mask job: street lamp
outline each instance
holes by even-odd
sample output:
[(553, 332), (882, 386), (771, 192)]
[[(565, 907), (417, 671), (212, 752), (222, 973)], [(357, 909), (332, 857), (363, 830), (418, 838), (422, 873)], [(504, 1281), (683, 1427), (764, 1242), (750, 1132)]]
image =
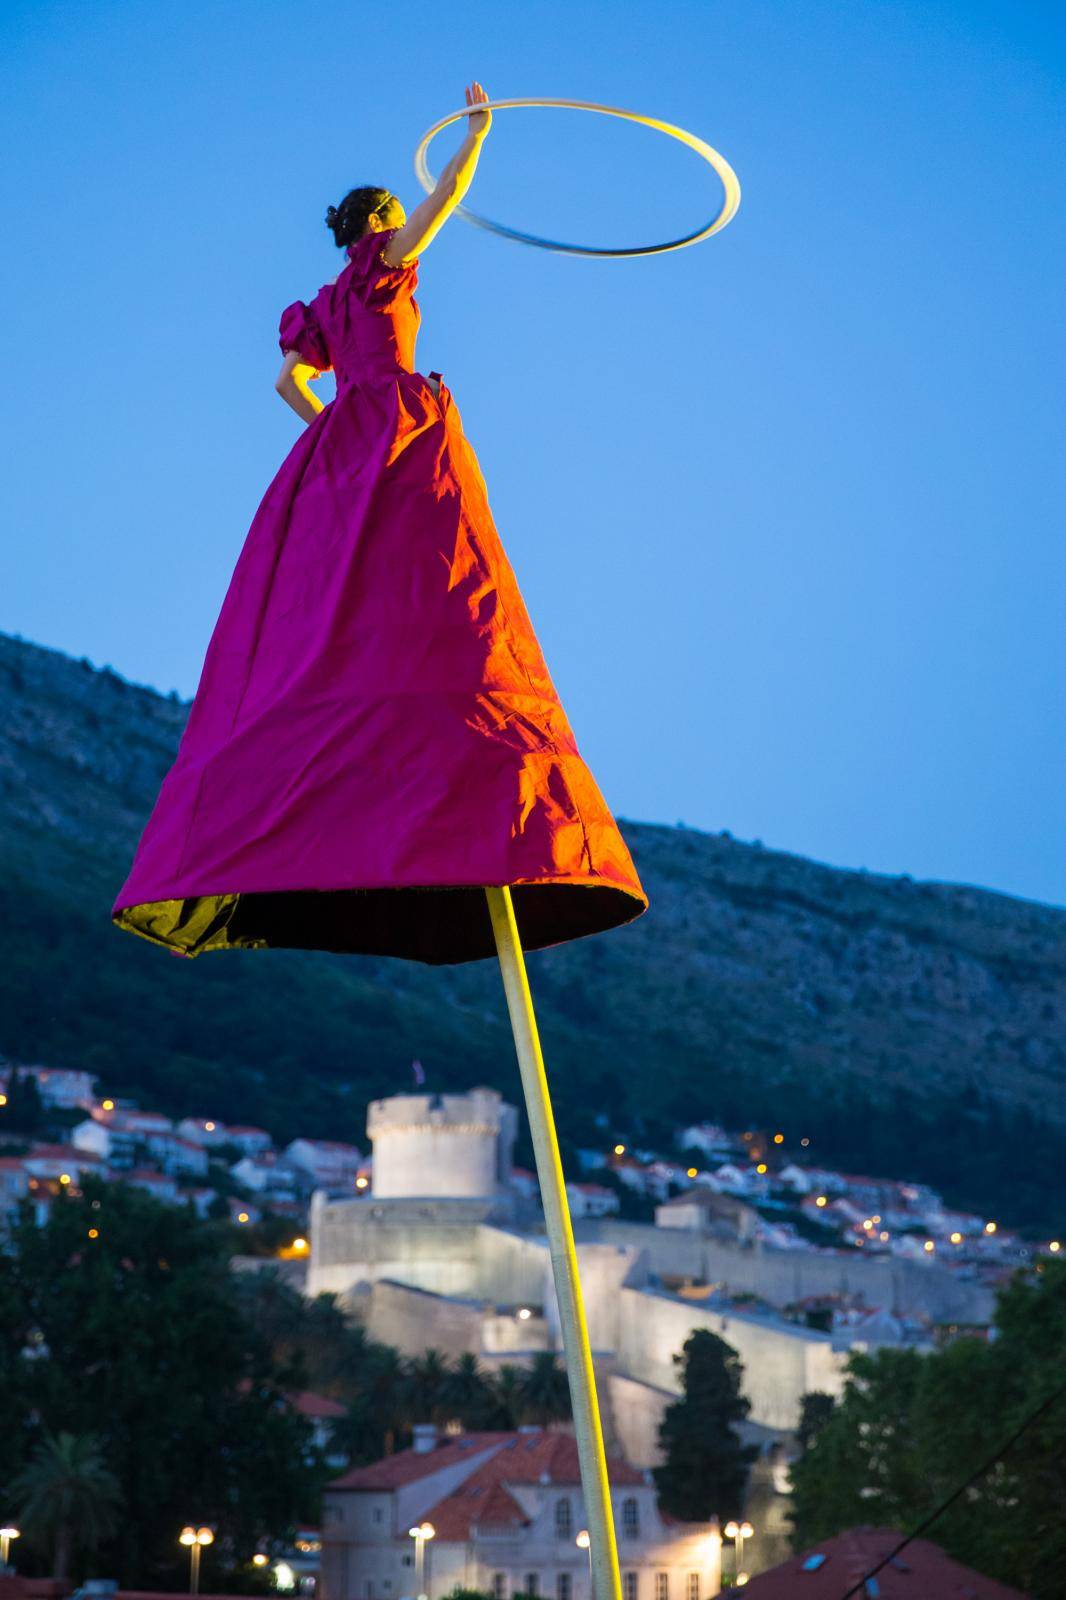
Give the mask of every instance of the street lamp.
[(594, 1583), (590, 1532), (586, 1529), (582, 1529), (577, 1534), (575, 1540), (577, 1547), (586, 1551), (588, 1556), (589, 1573), (590, 1597), (594, 1595)]
[(412, 1526), (409, 1530), (409, 1536), (415, 1540), (415, 1571), (417, 1600), (429, 1600), (425, 1579), (426, 1559), (426, 1545), (435, 1535), (435, 1527), (427, 1521), (417, 1526)]
[(185, 1526), (179, 1537), (179, 1543), (190, 1548), (190, 1579), (189, 1594), (194, 1595), (199, 1594), (200, 1559), (203, 1547), (210, 1545), (215, 1540), (212, 1528)]
[(734, 1541), (735, 1558), (734, 1569), (734, 1582), (739, 1587), (748, 1582), (748, 1574), (742, 1570), (744, 1545), (745, 1541), (753, 1536), (754, 1530), (752, 1525), (749, 1521), (737, 1522), (731, 1519), (723, 1530), (724, 1535)]
[(9, 1561), (10, 1540), (20, 1538), (20, 1530), (12, 1526), (0, 1527), (0, 1567), (6, 1568)]

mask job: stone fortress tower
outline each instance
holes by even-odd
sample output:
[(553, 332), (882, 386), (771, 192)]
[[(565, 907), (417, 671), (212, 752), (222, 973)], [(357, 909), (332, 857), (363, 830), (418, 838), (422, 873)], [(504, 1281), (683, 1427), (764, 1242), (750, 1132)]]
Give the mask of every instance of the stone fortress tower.
[(497, 1090), (477, 1087), (466, 1094), (403, 1094), (372, 1102), (368, 1108), (367, 1132), (373, 1146), (372, 1193), (374, 1200), (426, 1199), (501, 1200), (509, 1190), (517, 1117), (515, 1107), (505, 1104)]

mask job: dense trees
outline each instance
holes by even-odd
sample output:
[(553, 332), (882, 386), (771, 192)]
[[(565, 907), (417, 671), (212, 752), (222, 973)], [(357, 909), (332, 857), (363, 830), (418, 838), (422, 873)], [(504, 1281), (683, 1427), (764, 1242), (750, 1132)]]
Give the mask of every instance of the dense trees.
[(333, 1297), (325, 1295), (310, 1303), (268, 1271), (244, 1277), (238, 1291), (246, 1312), (269, 1343), (275, 1362), (287, 1366), (296, 1385), (313, 1389), (346, 1405), (347, 1415), (334, 1430), (335, 1444), (355, 1463), (369, 1462), (408, 1444), (414, 1424), (431, 1421), (441, 1427), (456, 1423), (469, 1430), (509, 1430), (528, 1422), (543, 1425), (571, 1416), (566, 1376), (553, 1352), (538, 1352), (526, 1368), (505, 1364), (495, 1370), (482, 1369), (473, 1355), (463, 1353), (453, 1362), (432, 1347), (405, 1361), (395, 1350), (371, 1341), (360, 1326), (346, 1319)]
[(313, 1513), (319, 1476), (309, 1452), (308, 1430), (283, 1398), (284, 1378), (259, 1331), (240, 1312), (227, 1258), (224, 1230), (197, 1221), (191, 1211), (159, 1204), (133, 1188), (89, 1179), (79, 1195), (60, 1194), (43, 1226), (24, 1207), (0, 1256), (0, 1479), (16, 1482), (45, 1571), (56, 1554), (71, 1553), (73, 1577), (85, 1552), (97, 1545), (96, 1569), (120, 1577), (125, 1586), (165, 1584), (178, 1568), (177, 1533), (187, 1521), (211, 1522), (219, 1532), (216, 1559), (247, 1562), (261, 1537), (284, 1535), (297, 1520)]
[[(793, 1469), (795, 1542), (799, 1549), (860, 1522), (911, 1529), (933, 1512), (988, 1458), (1000, 1456), (935, 1522), (928, 1534), (959, 1560), (1045, 1600), (1066, 1594), (1066, 1391), (1062, 1383), (1062, 1353), (1066, 1346), (1066, 1263), (1052, 1259), (1017, 1277), (999, 1298), (994, 1339), (965, 1337), (930, 1355), (906, 1349), (851, 1356), (844, 1395), (835, 1406), (822, 1397), (805, 1408), (805, 1448)], [(1012, 1433), (1047, 1401), (1047, 1407), (1013, 1447), (1001, 1453)]]
[(735, 1428), (747, 1415), (751, 1405), (740, 1393), (743, 1368), (736, 1351), (716, 1334), (704, 1329), (694, 1330), (675, 1359), (682, 1381), (682, 1397), (666, 1408), (659, 1436), (665, 1461), (653, 1470), (662, 1509), (684, 1521), (705, 1521), (716, 1515), (723, 1519), (740, 1515), (750, 1465), (758, 1450), (742, 1445)]

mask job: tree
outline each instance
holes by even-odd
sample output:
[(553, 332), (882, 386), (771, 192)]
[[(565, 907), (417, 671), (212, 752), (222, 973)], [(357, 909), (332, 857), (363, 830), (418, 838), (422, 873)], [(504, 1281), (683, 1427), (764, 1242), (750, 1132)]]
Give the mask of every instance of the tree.
[(519, 1427), (523, 1411), (526, 1374), (514, 1364), (506, 1363), (500, 1366), (495, 1375), (493, 1390), (497, 1408), (497, 1419), (494, 1425), (500, 1429), (509, 1430)]
[(121, 1490), (125, 1510), (114, 1531), (103, 1535), (102, 1557), (127, 1587), (158, 1587), (179, 1576), (175, 1529), (192, 1520), (212, 1523), (237, 1562), (250, 1558), (262, 1536), (277, 1536), (316, 1511), (317, 1475), (306, 1459), (310, 1429), (288, 1406), (268, 1346), (241, 1311), (226, 1252), (227, 1230), (200, 1221), (186, 1209), (166, 1206), (131, 1187), (87, 1178), (82, 1193), (60, 1193), (41, 1227), (24, 1205), (0, 1254), (0, 1350), (35, 1356), (3, 1363), (17, 1389), (18, 1452), (23, 1466), (49, 1434), (91, 1435)]
[(16, 1134), (36, 1134), (46, 1125), (47, 1112), (41, 1097), (37, 1081), (33, 1073), (20, 1071), (18, 1066), (12, 1066), (6, 1092), (6, 1101), (0, 1108), (0, 1132)]
[[(1042, 1600), (1055, 1600), (1066, 1592), (1066, 1533), (1060, 1509), (1066, 1500), (1066, 1400), (1061, 1377), (1062, 1350), (1066, 1347), (1066, 1261), (1044, 1260), (1017, 1275), (998, 1298), (995, 1340), (963, 1336), (940, 1351), (888, 1350), (850, 1357), (843, 1394), (792, 1469), (794, 1544), (798, 1549), (864, 1521), (909, 1529), (936, 1512), (987, 1461), (994, 1460), (936, 1520), (928, 1534), (955, 1558)], [(1039, 1412), (1015, 1445), (1004, 1449), (1013, 1432)]]
[(690, 1335), (674, 1362), (680, 1370), (683, 1396), (666, 1408), (658, 1437), (665, 1461), (654, 1472), (661, 1508), (684, 1521), (705, 1521), (716, 1515), (723, 1519), (741, 1514), (750, 1465), (758, 1452), (754, 1446), (743, 1447), (734, 1427), (747, 1416), (751, 1405), (741, 1394), (742, 1365), (735, 1350), (711, 1331), (699, 1328)]
[(453, 1417), (462, 1423), (463, 1427), (470, 1430), (484, 1430), (494, 1427), (498, 1408), (491, 1381), (478, 1365), (477, 1358), (471, 1353), (463, 1353), (457, 1359), (444, 1387), (447, 1407)]
[(571, 1416), (571, 1404), (568, 1380), (565, 1372), (561, 1367), (554, 1352), (545, 1351), (534, 1354), (521, 1386), (522, 1421), (545, 1426), (554, 1421), (565, 1420)]
[(49, 1544), (54, 1550), (52, 1574), (57, 1580), (68, 1578), (71, 1555), (79, 1549), (94, 1550), (104, 1537), (114, 1532), (122, 1497), (118, 1480), (105, 1464), (100, 1441), (89, 1435), (77, 1436), (64, 1432), (54, 1435), (46, 1430), (39, 1440), (31, 1460), (11, 1484), (10, 1493), (30, 1538), (39, 1545)]
[(803, 1395), (801, 1399), (800, 1419), (797, 1431), (797, 1439), (801, 1453), (805, 1453), (832, 1415), (835, 1405), (834, 1397), (826, 1393), (815, 1391)]

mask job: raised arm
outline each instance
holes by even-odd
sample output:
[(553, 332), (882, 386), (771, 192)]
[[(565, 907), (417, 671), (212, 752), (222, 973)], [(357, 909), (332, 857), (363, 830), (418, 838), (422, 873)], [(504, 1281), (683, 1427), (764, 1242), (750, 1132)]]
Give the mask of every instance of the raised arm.
[[(466, 118), (467, 132), (459, 148), (442, 171), (435, 188), (414, 210), (385, 246), (381, 259), (388, 265), (396, 267), (420, 254), (435, 236), (470, 187), (478, 162), (481, 145), (491, 126), (492, 114), (487, 111), (473, 113)], [(466, 104), (471, 105), (487, 102), (489, 98), (481, 85), (475, 81), (465, 90)]]

